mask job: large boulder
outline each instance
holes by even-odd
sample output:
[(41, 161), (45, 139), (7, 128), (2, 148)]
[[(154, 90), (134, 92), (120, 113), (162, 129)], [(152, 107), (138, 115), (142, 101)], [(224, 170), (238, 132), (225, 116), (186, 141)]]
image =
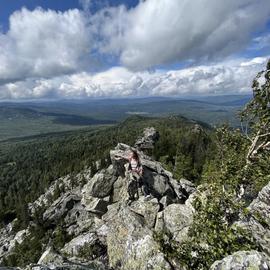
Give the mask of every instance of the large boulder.
[(63, 256), (55, 251), (52, 247), (49, 247), (42, 255), (39, 260), (37, 264), (40, 265), (45, 265), (51, 268), (52, 268), (56, 265), (61, 265), (63, 264), (65, 260)]
[(84, 206), (86, 210), (92, 213), (94, 213), (100, 216), (101, 216), (107, 212), (107, 208), (110, 203), (110, 198), (108, 197), (102, 199), (89, 196), (88, 196), (84, 194), (83, 198), (81, 202), (83, 206)]
[[(82, 234), (74, 238), (64, 246), (61, 251), (64, 254), (69, 257), (71, 257), (75, 256), (79, 258), (86, 259), (90, 259), (88, 258), (94, 259), (98, 258), (106, 254), (106, 248), (101, 242), (98, 237), (98, 235), (94, 232), (88, 232), (83, 234)], [(86, 255), (87, 252), (87, 258), (84, 258)]]
[(170, 184), (168, 176), (163, 174), (160, 174), (147, 168), (144, 169), (143, 177), (144, 181), (146, 184), (148, 188), (150, 193), (155, 197), (159, 199), (166, 195), (173, 199), (177, 197), (171, 185)]
[(51, 224), (57, 224), (60, 219), (65, 217), (68, 212), (75, 207), (76, 204), (81, 201), (81, 197), (80, 195), (68, 192), (64, 194), (59, 198), (44, 212), (43, 217), (44, 221)]
[(93, 178), (83, 187), (82, 193), (86, 195), (86, 196), (90, 196), (94, 197), (101, 198), (107, 197), (111, 193), (113, 186), (113, 185), (117, 178), (115, 175), (115, 171), (112, 165), (106, 169), (102, 170), (95, 174)]
[(140, 197), (139, 200), (133, 201), (130, 205), (130, 210), (144, 217), (146, 225), (150, 228), (152, 228), (155, 226), (156, 218), (157, 215), (160, 208), (160, 203), (159, 205), (157, 198), (149, 199), (142, 197)]
[(152, 231), (145, 225), (145, 219), (124, 205), (118, 204), (109, 209), (108, 213), (104, 217), (104, 219), (107, 223), (109, 229), (107, 237), (107, 246), (110, 266), (115, 269), (128, 270), (145, 270), (149, 269), (156, 270), (162, 270), (171, 269), (171, 267), (163, 255), (159, 250), (159, 245), (154, 240)]
[(269, 270), (270, 268), (270, 260), (262, 253), (255, 251), (239, 251), (219, 261), (217, 261), (211, 266), (210, 270), (264, 270)]
[(119, 176), (115, 182), (114, 181), (112, 196), (112, 201), (113, 203), (126, 200), (129, 198), (128, 191), (127, 186), (128, 188), (128, 181), (127, 177), (125, 177)]
[(183, 204), (172, 204), (168, 206), (163, 210), (163, 211), (158, 214), (155, 228), (157, 232), (163, 233), (165, 232), (170, 233), (173, 237), (174, 240), (180, 243), (186, 240), (187, 240), (189, 226), (192, 224), (193, 220), (194, 210), (191, 206)]
[(129, 158), (130, 150), (135, 150), (128, 145), (122, 143), (118, 143), (114, 150), (111, 150), (110, 153), (110, 158), (114, 169), (118, 177), (119, 176), (125, 178), (126, 174), (126, 169), (125, 164), (127, 164), (127, 159)]
[(78, 203), (75, 207), (68, 212), (65, 217), (64, 220), (65, 225), (67, 234), (73, 236), (77, 236), (84, 232), (88, 231), (94, 227), (95, 225), (95, 217), (96, 215), (88, 211), (87, 210), (86, 208), (81, 205), (81, 203)]

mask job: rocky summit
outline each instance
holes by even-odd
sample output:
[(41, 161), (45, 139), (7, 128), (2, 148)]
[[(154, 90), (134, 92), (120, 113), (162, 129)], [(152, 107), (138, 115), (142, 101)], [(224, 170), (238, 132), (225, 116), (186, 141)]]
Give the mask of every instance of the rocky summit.
[[(28, 205), (32, 217), (39, 215), (44, 226), (54, 235), (58, 233), (57, 229), (59, 224), (64, 228), (66, 237), (64, 245), (61, 249), (57, 249), (51, 244), (49, 238), (44, 248), (44, 252), (38, 261), (28, 265), (25, 269), (42, 270), (58, 269), (119, 270), (168, 270), (187, 269), (173, 262), (162, 251), (156, 237), (159, 233), (167, 232), (172, 236), (172, 240), (180, 244), (188, 239), (188, 231), (193, 222), (195, 211), (193, 204), (194, 198), (200, 194), (193, 183), (185, 179), (174, 179), (171, 172), (167, 171), (163, 166), (145, 153), (147, 149), (152, 149), (159, 137), (158, 132), (153, 128), (147, 128), (144, 132), (144, 136), (136, 141), (134, 147), (120, 143), (110, 152), (111, 164), (106, 168), (100, 170), (92, 176), (90, 171), (86, 170), (75, 176), (68, 176), (56, 180), (48, 190), (34, 202)], [(269, 204), (270, 190), (268, 185), (259, 194), (249, 207), (250, 213), (250, 219), (237, 221), (235, 226), (250, 227), (261, 246), (262, 252), (252, 251), (243, 251), (237, 252), (221, 260), (213, 263), (210, 269), (270, 269), (269, 252), (270, 241), (269, 234)], [(11, 255), (16, 245), (22, 243), (26, 237), (31, 237), (31, 232), (36, 224), (31, 222), (27, 229), (14, 233), (15, 219), (0, 231), (0, 262), (4, 261), (6, 257)], [(132, 178), (127, 159), (131, 150), (137, 151), (143, 170), (143, 181), (139, 182), (135, 186), (131, 187)], [(255, 214), (259, 212), (265, 218), (267, 225), (260, 223)], [(130, 188), (136, 193), (135, 199), (130, 198)], [(56, 196), (56, 189), (59, 189)]]

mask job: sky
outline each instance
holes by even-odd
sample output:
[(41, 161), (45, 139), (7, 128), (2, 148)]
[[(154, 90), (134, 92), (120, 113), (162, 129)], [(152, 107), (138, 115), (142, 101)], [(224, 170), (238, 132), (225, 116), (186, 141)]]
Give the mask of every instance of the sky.
[(263, 70), (270, 55), (270, 5), (269, 0), (142, 0), (0, 0), (0, 100), (99, 98), (112, 98), (145, 96), (177, 96), (239, 94), (252, 94), (251, 84), (253, 79), (259, 71)]

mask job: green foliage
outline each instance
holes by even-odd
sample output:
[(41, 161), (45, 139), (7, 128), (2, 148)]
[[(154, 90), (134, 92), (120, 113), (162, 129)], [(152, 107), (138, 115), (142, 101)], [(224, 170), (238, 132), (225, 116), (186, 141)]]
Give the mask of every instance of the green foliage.
[[(268, 129), (269, 131), (270, 119), (270, 67), (269, 62), (266, 71), (259, 72), (253, 82), (252, 89), (253, 87), (253, 99), (246, 105), (245, 109), (241, 112), (242, 121), (246, 120), (253, 124), (252, 127), (254, 129), (260, 129), (264, 130)], [(262, 86), (257, 79), (261, 77), (265, 77), (265, 82)]]
[(63, 227), (62, 224), (59, 224), (55, 229), (53, 234), (52, 237), (52, 243), (53, 247), (54, 247), (58, 250), (64, 247), (65, 243), (69, 242), (72, 238), (72, 236), (67, 234), (67, 233)]
[(95, 241), (94, 243), (86, 243), (79, 249), (78, 256), (79, 257), (86, 260), (94, 260), (100, 257), (101, 256), (106, 254), (107, 250), (106, 246), (105, 246), (100, 242)]
[(243, 183), (242, 170), (245, 165), (245, 154), (248, 148), (248, 140), (241, 134), (239, 130), (230, 130), (228, 126), (224, 126), (217, 129), (214, 135), (214, 142), (215, 146), (211, 150), (211, 157), (205, 165), (204, 168), (202, 178), (202, 183), (219, 183), (225, 186), (226, 190), (232, 192), (239, 187), (239, 185)]
[(47, 241), (48, 241), (48, 236), (45, 232), (41, 227), (37, 226), (37, 227), (31, 229), (31, 234), (20, 244), (17, 243), (13, 252), (8, 256), (4, 259), (3, 264), (4, 266), (8, 266), (12, 267), (19, 266), (23, 267), (29, 264), (30, 263), (37, 263), (42, 253), (43, 249), (43, 243)]
[[(174, 126), (165, 126), (164, 129), (158, 129), (161, 134), (160, 138), (153, 152), (155, 159), (161, 161), (165, 168), (173, 172), (173, 174), (176, 179), (185, 178), (197, 183), (200, 181), (203, 167), (208, 158), (211, 143), (210, 130), (206, 125), (203, 130), (198, 125), (179, 126), (176, 130)], [(170, 121), (174, 121), (172, 117)]]
[[(246, 161), (245, 156), (248, 149), (249, 143), (246, 137), (241, 134), (239, 130), (231, 130), (225, 126), (216, 130), (212, 137), (213, 144), (208, 150), (210, 154), (204, 166), (202, 176), (201, 185), (193, 202), (195, 213), (194, 220), (189, 230), (188, 236), (188, 240), (180, 244), (175, 243), (169, 234), (165, 232), (158, 237), (161, 247), (168, 257), (184, 265), (189, 269), (209, 269), (213, 262), (222, 258), (239, 250), (245, 250), (258, 249), (256, 242), (248, 231), (235, 226), (234, 222), (247, 215), (246, 206), (249, 202), (244, 199), (239, 197), (239, 189), (241, 185), (250, 187), (248, 192), (255, 198), (257, 189), (269, 179), (269, 173), (263, 169), (258, 170), (258, 165), (247, 172), (245, 168)], [(253, 182), (246, 180), (251, 178)], [(257, 177), (260, 173), (261, 177)]]
[(227, 191), (223, 191), (219, 185), (209, 185), (206, 192), (210, 192), (203, 198), (197, 198), (194, 203), (196, 211), (193, 223), (189, 231), (189, 240), (185, 242), (179, 247), (177, 249), (177, 257), (182, 259), (180, 260), (191, 269), (208, 269), (214, 261), (219, 260), (228, 255), (240, 250), (249, 250), (258, 248), (248, 231), (233, 226), (233, 222), (236, 221), (242, 208), (241, 204), (235, 200), (235, 196), (231, 195)]

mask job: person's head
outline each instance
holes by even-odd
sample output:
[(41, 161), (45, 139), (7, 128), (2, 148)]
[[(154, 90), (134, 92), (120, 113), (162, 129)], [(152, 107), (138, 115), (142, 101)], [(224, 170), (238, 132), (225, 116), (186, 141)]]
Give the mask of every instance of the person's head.
[(137, 152), (133, 150), (131, 150), (131, 157), (136, 160), (139, 160), (139, 157)]

